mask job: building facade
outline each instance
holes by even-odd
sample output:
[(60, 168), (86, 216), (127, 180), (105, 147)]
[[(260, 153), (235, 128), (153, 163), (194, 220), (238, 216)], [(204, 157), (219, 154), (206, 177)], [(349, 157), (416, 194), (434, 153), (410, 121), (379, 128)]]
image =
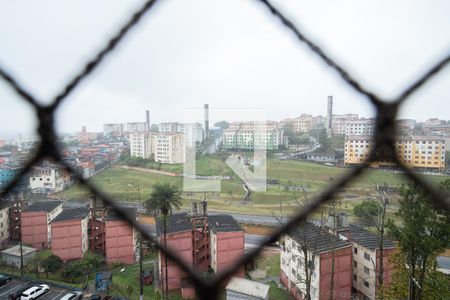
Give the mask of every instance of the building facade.
[(26, 208), (21, 211), (21, 231), (23, 243), (28, 244), (37, 249), (46, 249), (50, 248), (51, 242), (51, 223), (54, 218), (62, 212), (62, 201), (43, 201), (41, 202), (36, 202), (31, 204)]
[(185, 123), (187, 124), (183, 124), (183, 132), (185, 136), (185, 139), (186, 147), (194, 147), (198, 144), (202, 142), (204, 139), (204, 134), (202, 126), (200, 123)]
[(118, 217), (112, 215), (105, 218), (104, 234), (105, 240), (105, 257), (107, 263), (119, 262), (127, 264), (133, 264), (136, 260), (136, 238), (137, 238), (135, 229), (126, 221)]
[[(444, 139), (438, 137), (428, 136), (401, 136), (395, 142), (396, 154), (399, 159), (411, 168), (435, 171), (443, 171), (445, 168), (445, 155), (446, 148)], [(350, 136), (346, 137), (344, 155), (344, 161), (345, 165), (353, 165), (362, 164), (368, 157), (373, 148), (374, 144), (371, 136), (360, 135), (358, 136)], [(391, 167), (396, 165), (391, 161), (385, 161), (374, 162), (371, 166), (378, 167)]]
[(10, 236), (9, 221), (9, 213), (10, 205), (9, 203), (5, 201), (1, 201), (0, 204), (0, 248), (3, 248), (8, 242)]
[[(338, 236), (330, 233), (328, 228), (318, 226), (307, 222), (297, 227), (284, 237), (284, 248), (281, 253), (281, 258), (280, 262), (281, 270), (281, 281), (295, 299), (304, 299), (308, 292), (308, 285), (311, 300), (316, 300), (329, 299), (332, 292), (333, 299), (351, 299), (352, 287), (352, 248), (346, 237)], [(331, 290), (331, 280), (333, 277), (333, 287)], [(334, 266), (334, 271), (332, 271), (332, 263)]]
[(271, 121), (258, 123), (256, 122), (246, 122), (230, 123), (229, 127), (224, 130), (222, 138), (222, 149), (232, 149), (252, 150), (256, 149), (267, 150), (276, 150), (281, 146), (285, 144), (284, 133), (283, 129), (279, 125), (278, 123)]
[(172, 164), (177, 163), (184, 163), (186, 159), (186, 154), (185, 135), (182, 133), (158, 133), (150, 132), (152, 133), (138, 134), (130, 134), (130, 155), (147, 159), (153, 156), (155, 162)]
[[(353, 293), (357, 297), (354, 299), (369, 300), (376, 300), (379, 283), (377, 278), (380, 272), (380, 260), (381, 252), (378, 243), (378, 236), (375, 234), (366, 230), (359, 226), (354, 225), (350, 225), (343, 233), (349, 240), (352, 246), (352, 279)], [(389, 257), (395, 250), (395, 246), (392, 241), (385, 239), (383, 243), (383, 284), (390, 284), (394, 268), (389, 261)]]
[(290, 118), (282, 120), (281, 123), (283, 126), (287, 126), (291, 128), (296, 133), (310, 133), (313, 127), (313, 117), (312, 115), (308, 115), (302, 114), (302, 115), (296, 118)]
[(34, 192), (58, 192), (64, 190), (65, 187), (70, 184), (70, 174), (64, 170), (62, 166), (46, 162), (45, 161), (42, 165), (38, 166), (33, 166), (30, 173), (29, 181), (30, 189)]
[(183, 124), (176, 122), (166, 122), (158, 124), (158, 129), (159, 133), (178, 133), (176, 132), (182, 133), (184, 132), (184, 128)]
[(89, 243), (88, 230), (89, 210), (85, 208), (74, 208), (70, 209), (65, 209), (51, 221), (51, 234), (52, 242), (51, 249), (53, 254), (58, 256), (63, 260), (78, 259), (82, 258), (84, 253), (88, 250)]
[(147, 129), (148, 126), (146, 122), (128, 122), (130, 123), (126, 123), (126, 131), (129, 133), (140, 133), (149, 131)]
[(107, 134), (114, 136), (121, 136), (124, 134), (125, 130), (125, 124), (121, 123), (108, 123), (103, 125), (103, 131), (106, 135)]

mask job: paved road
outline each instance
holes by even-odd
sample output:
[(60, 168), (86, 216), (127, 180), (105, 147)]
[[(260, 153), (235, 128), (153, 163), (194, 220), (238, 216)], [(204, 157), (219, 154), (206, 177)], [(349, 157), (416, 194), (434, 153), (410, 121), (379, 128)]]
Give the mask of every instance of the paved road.
[[(9, 294), (19, 290), (27, 286), (33, 285), (29, 282), (19, 279), (13, 279), (12, 281), (7, 284), (0, 287), (0, 299), (3, 300), (7, 300)], [(58, 300), (60, 299), (70, 291), (65, 289), (54, 287), (50, 285), (50, 291), (46, 294), (40, 297), (39, 296), (39, 300)]]

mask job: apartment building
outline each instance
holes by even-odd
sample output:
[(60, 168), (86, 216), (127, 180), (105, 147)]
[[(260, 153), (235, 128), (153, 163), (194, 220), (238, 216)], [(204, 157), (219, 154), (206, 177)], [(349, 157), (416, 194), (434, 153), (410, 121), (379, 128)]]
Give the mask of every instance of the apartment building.
[(175, 163), (184, 163), (186, 159), (185, 142), (185, 136), (181, 133), (156, 133), (152, 132), (150, 133), (130, 134), (130, 155), (147, 159), (153, 155), (155, 162), (174, 164)]
[[(107, 263), (119, 262), (127, 264), (133, 264), (136, 260), (136, 245), (137, 237), (135, 229), (129, 223), (118, 216), (111, 211), (106, 216), (104, 219), (104, 226), (105, 258)], [(130, 209), (129, 212), (134, 215), (137, 213), (134, 209)]]
[[(379, 276), (381, 252), (378, 243), (378, 236), (359, 226), (350, 224), (343, 233), (348, 239), (352, 246), (352, 283), (353, 289), (352, 293), (355, 295), (354, 299), (369, 300), (375, 300), (377, 295), (377, 290), (379, 286), (377, 276)], [(383, 242), (383, 283), (388, 285), (391, 281), (391, 277), (394, 269), (389, 260), (390, 255), (395, 251), (395, 244), (386, 238)]]
[[(186, 263), (200, 272), (205, 272), (210, 268), (216, 273), (223, 271), (226, 267), (232, 264), (244, 254), (244, 231), (232, 216), (225, 215), (189, 214), (184, 212), (170, 215), (167, 219), (166, 230), (166, 235), (167, 247), (171, 249)], [(189, 275), (173, 262), (169, 260), (167, 261), (168, 291), (180, 290), (183, 297), (188, 299), (192, 294), (192, 285), (188, 285), (189, 279)], [(165, 263), (164, 253), (158, 252), (158, 269), (161, 287), (165, 287)], [(163, 228), (163, 223), (161, 219), (156, 221), (157, 236), (160, 243), (164, 243)], [(237, 272), (234, 276), (239, 276), (244, 277), (243, 269)]]
[(374, 134), (375, 130), (375, 119), (371, 118), (368, 119), (362, 118), (361, 119), (351, 120), (347, 122), (346, 135), (368, 135), (372, 136)]
[(21, 211), (27, 207), (28, 206), (28, 202), (27, 201), (19, 200), (15, 200), (10, 202), (9, 217), (9, 237), (11, 241), (16, 241), (16, 242), (20, 241), (21, 235)]
[(150, 158), (152, 153), (152, 148), (151, 135), (146, 133), (132, 133), (134, 134), (130, 134), (129, 138), (130, 150), (130, 156), (138, 157), (146, 159)]
[(125, 131), (125, 124), (123, 123), (108, 123), (103, 125), (103, 132), (112, 136), (123, 136)]
[[(395, 142), (396, 153), (398, 158), (411, 168), (436, 171), (443, 171), (445, 168), (445, 139), (432, 136), (400, 136)], [(367, 158), (374, 145), (371, 136), (360, 135), (358, 136), (347, 136), (345, 141), (344, 162), (347, 165), (355, 165), (363, 163)], [(395, 165), (392, 161), (379, 161), (372, 164), (373, 167), (391, 167)]]
[(0, 201), (0, 248), (4, 248), (8, 242), (9, 238), (9, 215), (10, 203), (5, 200), (1, 200), (3, 201)]
[(185, 134), (185, 139), (186, 147), (194, 147), (198, 144), (201, 143), (204, 139), (204, 134), (202, 125), (199, 123), (187, 123), (182, 125), (184, 136)]
[(52, 239), (51, 236), (51, 221), (62, 212), (62, 201), (41, 201), (32, 203), (29, 206), (22, 210), (20, 214), (22, 239), (23, 243), (31, 245), (33, 248), (42, 249), (46, 249), (50, 247)]
[(184, 128), (183, 124), (176, 122), (166, 122), (158, 124), (158, 129), (159, 133), (172, 133), (177, 132), (182, 133), (184, 132)]
[(60, 165), (55, 164), (47, 162), (43, 162), (41, 165), (32, 167), (30, 176), (29, 181), (30, 188), (33, 193), (42, 192), (58, 192), (64, 190), (65, 187), (70, 184), (71, 178), (69, 173)]
[(51, 234), (52, 242), (51, 249), (53, 254), (59, 256), (63, 261), (82, 258), (84, 253), (88, 250), (89, 244), (88, 230), (89, 210), (86, 208), (72, 208), (70, 209), (65, 209), (51, 221)]
[[(328, 228), (322, 226), (318, 226), (309, 222), (305, 222), (284, 236), (284, 246), (281, 252), (281, 258), (280, 262), (281, 270), (280, 278), (282, 283), (288, 290), (295, 299), (304, 299), (307, 294), (307, 282), (310, 282), (309, 292), (312, 300), (329, 299), (331, 291), (334, 299), (351, 299), (352, 285), (352, 248), (346, 237), (338, 236), (330, 233)], [(333, 277), (333, 289), (330, 291), (331, 281)], [(334, 272), (332, 272), (332, 264), (334, 264)]]
[(359, 120), (359, 116), (356, 114), (345, 114), (343, 115), (333, 115), (332, 120), (332, 129), (333, 135), (345, 135), (347, 132), (348, 123), (351, 121)]
[(147, 131), (148, 124), (145, 122), (128, 122), (130, 123), (126, 123), (126, 131), (129, 133), (138, 133), (147, 132), (148, 130)]
[[(212, 269), (217, 274), (227, 269), (229, 266), (234, 264), (238, 259), (244, 255), (244, 230), (231, 215), (223, 214), (218, 215), (212, 215), (208, 216), (208, 223), (210, 231), (210, 246), (211, 260), (210, 264)], [(243, 277), (245, 273), (243, 266), (234, 276), (239, 276)]]
[(230, 123), (229, 127), (223, 132), (222, 141), (222, 149), (235, 149), (252, 150), (255, 148), (263, 150), (276, 150), (281, 146), (285, 144), (284, 131), (278, 123), (273, 121), (269, 121), (265, 122), (244, 122)]
[(292, 128), (294, 132), (299, 133), (308, 133), (312, 130), (313, 126), (313, 116), (311, 115), (302, 114), (302, 115), (296, 118), (288, 118), (281, 121), (282, 126), (288, 126)]

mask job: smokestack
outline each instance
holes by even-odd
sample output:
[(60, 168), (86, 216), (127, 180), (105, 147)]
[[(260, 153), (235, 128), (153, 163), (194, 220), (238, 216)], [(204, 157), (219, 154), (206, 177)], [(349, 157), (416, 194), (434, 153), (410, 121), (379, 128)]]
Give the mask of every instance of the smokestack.
[(333, 96), (329, 95), (331, 96), (328, 96), (327, 109), (327, 119), (328, 117), (327, 123), (327, 127), (329, 134), (330, 135), (331, 135), (332, 129), (332, 125), (333, 107)]
[(205, 138), (208, 138), (209, 134), (209, 104), (204, 104), (204, 111), (205, 133)]
[(146, 121), (147, 131), (150, 131), (150, 115), (149, 110), (146, 110)]

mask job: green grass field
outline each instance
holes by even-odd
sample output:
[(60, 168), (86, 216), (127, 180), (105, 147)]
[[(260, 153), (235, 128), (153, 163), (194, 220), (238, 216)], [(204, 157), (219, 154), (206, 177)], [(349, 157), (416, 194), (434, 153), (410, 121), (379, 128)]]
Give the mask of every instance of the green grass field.
[[(272, 159), (268, 159), (267, 168), (267, 178), (279, 180), (279, 184), (268, 184), (266, 192), (258, 192), (253, 195), (251, 203), (242, 204), (244, 193), (241, 181), (238, 177), (228, 180), (221, 180), (221, 193), (195, 193), (189, 196), (183, 195), (183, 207), (189, 207), (191, 200), (200, 200), (206, 197), (210, 210), (255, 214), (279, 214), (281, 203), (284, 216), (295, 212), (306, 197), (312, 197), (321, 191), (333, 181), (350, 170), (346, 168), (332, 167), (318, 164), (300, 161), (284, 161)], [(183, 182), (181, 177), (174, 177), (137, 170), (128, 170), (117, 167), (113, 167), (98, 174), (90, 179), (92, 183), (119, 201), (137, 201), (138, 197), (136, 186), (139, 185), (139, 196), (140, 200), (148, 199), (152, 189), (152, 185), (158, 182), (168, 182), (182, 188)], [(375, 184), (387, 183), (391, 186), (397, 186), (408, 181), (401, 175), (386, 171), (374, 170), (369, 170), (360, 177), (354, 180), (345, 190), (340, 192), (337, 197), (342, 203), (341, 208), (350, 212), (354, 205), (369, 197)], [(231, 171), (219, 155), (200, 158), (197, 162), (197, 173), (203, 175), (233, 175)], [(90, 193), (85, 188), (75, 185), (58, 195), (70, 200), (87, 199)], [(182, 165), (162, 165), (161, 170), (182, 173)], [(432, 183), (436, 184), (450, 176), (423, 176)], [(287, 186), (304, 186), (307, 192), (288, 190)]]

